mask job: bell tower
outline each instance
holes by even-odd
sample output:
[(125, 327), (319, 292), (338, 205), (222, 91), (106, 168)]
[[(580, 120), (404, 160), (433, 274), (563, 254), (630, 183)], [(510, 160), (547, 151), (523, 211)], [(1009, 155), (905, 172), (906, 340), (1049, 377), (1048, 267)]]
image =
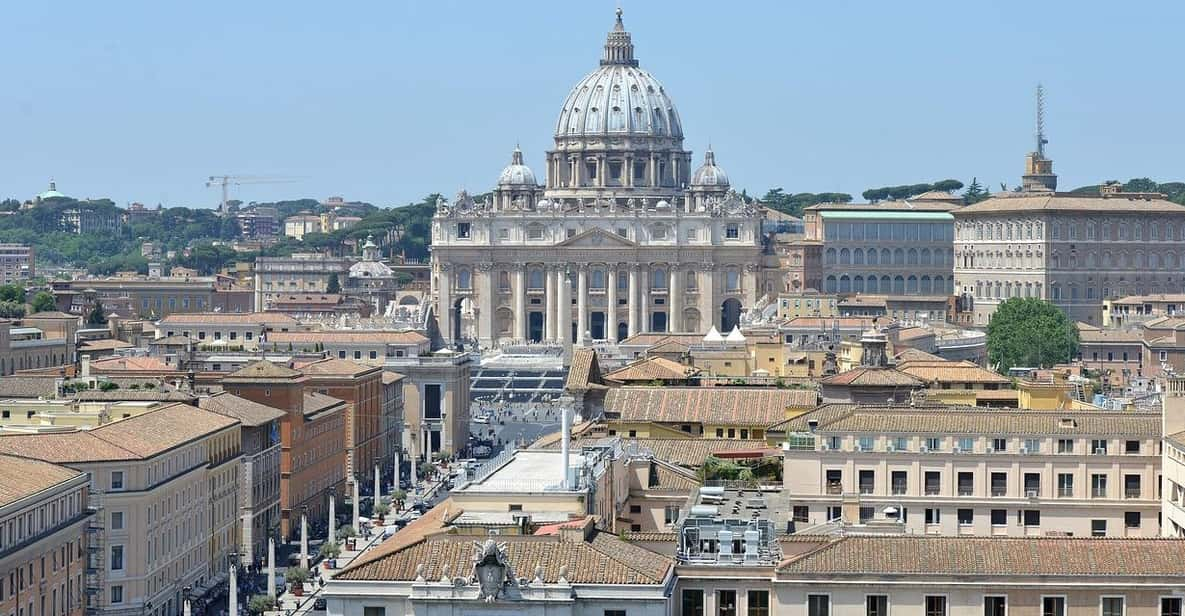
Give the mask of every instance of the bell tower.
[(1044, 116), (1044, 90), (1042, 85), (1038, 84), (1036, 92), (1036, 150), (1026, 155), (1025, 172), (1022, 178), (1022, 189), (1026, 192), (1056, 192), (1057, 176), (1053, 172), (1053, 161), (1046, 157), (1045, 146), (1048, 142), (1045, 135)]

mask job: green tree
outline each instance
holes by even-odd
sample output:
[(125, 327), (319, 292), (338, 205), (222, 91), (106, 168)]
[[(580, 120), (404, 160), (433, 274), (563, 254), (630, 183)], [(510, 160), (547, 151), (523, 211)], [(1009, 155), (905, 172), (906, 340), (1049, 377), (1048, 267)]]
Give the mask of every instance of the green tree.
[(56, 303), (52, 294), (45, 291), (39, 291), (34, 297), (31, 303), (33, 313), (41, 312), (54, 311), (56, 310)]
[(1011, 298), (1000, 304), (990, 320), (987, 329), (987, 345), (989, 362), (1002, 373), (1013, 367), (1046, 367), (1069, 361), (1078, 351), (1078, 333), (1075, 325), (1061, 309), (1046, 301), (1035, 298)]
[(964, 186), (963, 182), (953, 179), (948, 179), (935, 182), (932, 186), (932, 190), (941, 191), (952, 193), (962, 189)]
[(327, 293), (332, 294), (336, 294), (341, 292), (341, 287), (338, 275), (337, 273), (331, 273), (328, 280), (327, 285)]
[(22, 303), (26, 302), (26, 292), (23, 286), (12, 284), (0, 285), (0, 301), (4, 301)]
[(977, 180), (974, 176), (972, 180), (964, 192), (963, 197), (965, 204), (970, 205), (984, 200), (990, 196), (988, 192)]
[(98, 326), (106, 325), (107, 321), (106, 315), (101, 302), (96, 301), (94, 306), (87, 316), (87, 325)]
[(1159, 192), (1159, 184), (1145, 176), (1144, 178), (1132, 178), (1122, 186), (1122, 192)]
[(19, 318), (24, 317), (26, 313), (26, 309), (24, 304), (13, 301), (0, 301), (0, 318)]
[(266, 594), (258, 594), (251, 597), (248, 604), (248, 610), (253, 614), (260, 615), (265, 612), (270, 611), (275, 607), (276, 603), (275, 599)]

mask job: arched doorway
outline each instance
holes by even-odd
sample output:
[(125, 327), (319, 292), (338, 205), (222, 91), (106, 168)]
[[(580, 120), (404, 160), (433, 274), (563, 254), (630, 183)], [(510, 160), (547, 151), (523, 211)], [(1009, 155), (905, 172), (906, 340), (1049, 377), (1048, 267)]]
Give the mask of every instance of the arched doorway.
[(656, 311), (651, 314), (651, 325), (650, 332), (667, 332), (667, 313), (663, 311)]
[(451, 338), (454, 343), (461, 341), (462, 327), (462, 320), (464, 297), (455, 301), (452, 309), (451, 322), (452, 327)]
[(535, 311), (528, 314), (528, 337), (531, 342), (542, 342), (544, 334), (544, 313), (539, 311)]
[(604, 312), (598, 311), (590, 312), (590, 327), (591, 335), (594, 340), (602, 340), (607, 338), (606, 323), (606, 316)]
[(721, 332), (726, 332), (730, 331), (739, 325), (739, 320), (741, 312), (741, 304), (739, 300), (735, 298), (729, 298), (724, 301), (721, 306)]

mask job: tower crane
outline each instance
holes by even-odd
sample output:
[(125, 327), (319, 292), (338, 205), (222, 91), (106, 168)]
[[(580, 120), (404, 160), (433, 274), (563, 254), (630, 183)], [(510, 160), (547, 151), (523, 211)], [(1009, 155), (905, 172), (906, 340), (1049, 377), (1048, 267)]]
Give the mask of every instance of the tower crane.
[(228, 212), (228, 194), (229, 186), (239, 186), (247, 184), (272, 184), (298, 182), (299, 178), (292, 177), (272, 176), (226, 175), (208, 176), (205, 187), (213, 187), (217, 186), (221, 188), (221, 200), (219, 206), (219, 214), (225, 216)]

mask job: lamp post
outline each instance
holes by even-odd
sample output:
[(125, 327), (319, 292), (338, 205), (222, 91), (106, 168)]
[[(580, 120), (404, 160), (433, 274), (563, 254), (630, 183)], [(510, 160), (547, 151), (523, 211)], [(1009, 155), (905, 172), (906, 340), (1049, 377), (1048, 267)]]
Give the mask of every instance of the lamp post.
[(183, 616), (191, 616), (191, 600), (190, 595), (191, 591), (191, 587), (187, 585), (182, 588), (183, 598)]
[(239, 556), (237, 552), (233, 552), (229, 555), (228, 562), (228, 572), (229, 576), (228, 589), (228, 612), (229, 616), (238, 616), (238, 587), (237, 570), (239, 565), (238, 560)]
[(308, 537), (308, 505), (302, 505), (301, 522), (300, 551), (300, 566), (305, 569), (308, 569), (309, 562)]
[(275, 541), (274, 537), (269, 537), (268, 543), (267, 566), (267, 595), (273, 599), (276, 598), (275, 571)]
[(329, 505), (327, 542), (336, 542), (335, 531), (336, 516), (335, 507), (335, 493), (333, 488), (329, 488), (327, 491), (327, 496)]

